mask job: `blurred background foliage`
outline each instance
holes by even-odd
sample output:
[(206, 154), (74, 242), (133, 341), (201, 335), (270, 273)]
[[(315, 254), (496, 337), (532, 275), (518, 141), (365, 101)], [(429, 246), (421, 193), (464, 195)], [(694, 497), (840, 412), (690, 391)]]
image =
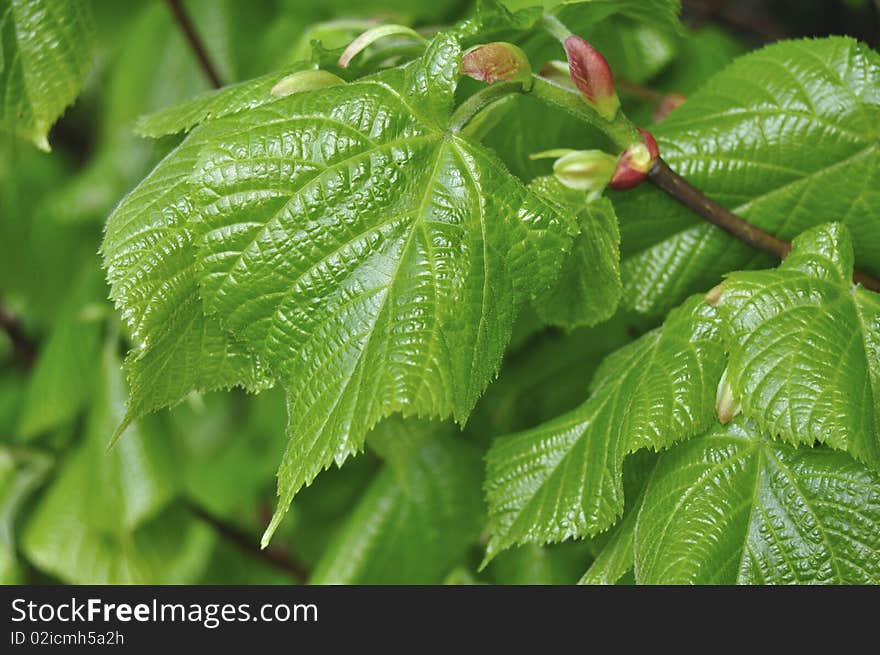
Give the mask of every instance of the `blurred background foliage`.
[[(386, 420), (369, 437), (367, 454), (322, 475), (297, 497), (270, 550), (259, 552), (258, 541), (274, 503), (274, 474), (285, 442), (285, 404), (278, 390), (251, 396), (238, 391), (190, 397), (175, 409), (150, 416), (130, 428), (112, 451), (105, 445), (123, 413), (126, 393), (119, 362), (130, 342), (108, 300), (98, 250), (104, 220), (114, 206), (178, 140), (174, 137), (155, 142), (134, 136), (134, 119), (211, 88), (164, 2), (94, 0), (95, 56), (83, 93), (50, 132), (51, 153), (40, 152), (29, 143), (0, 132), (0, 462), (0, 583), (292, 583), (305, 581), (367, 583), (574, 583), (608, 535), (587, 542), (517, 548), (498, 557), (485, 572), (476, 573), (483, 542), (482, 455), (492, 436), (532, 426), (576, 405), (584, 396), (593, 370), (604, 355), (654, 326), (647, 319), (620, 314), (599, 328), (563, 332), (544, 328), (530, 311), (521, 318), (498, 382), (492, 385), (463, 431), (452, 426), (397, 419)], [(741, 52), (782, 38), (847, 32), (877, 47), (879, 6), (870, 0), (685, 1), (681, 32), (658, 24), (633, 10), (590, 24), (569, 23), (605, 53), (618, 77), (629, 115), (649, 125), (665, 93), (689, 93)], [(340, 47), (377, 21), (411, 24), (429, 32), (467, 16), (473, 9), (467, 0), (258, 0), (187, 0), (184, 4), (224, 83), (240, 81)], [(527, 154), (589, 139), (581, 124), (541, 121), (541, 108), (520, 97), (503, 122), (484, 135), (516, 174), (527, 179), (547, 172), (547, 162), (530, 161)], [(535, 37), (523, 44), (535, 65), (563, 54), (548, 37)], [(510, 8), (535, 4), (529, 0), (506, 0)], [(637, 458), (634, 469), (652, 464)]]

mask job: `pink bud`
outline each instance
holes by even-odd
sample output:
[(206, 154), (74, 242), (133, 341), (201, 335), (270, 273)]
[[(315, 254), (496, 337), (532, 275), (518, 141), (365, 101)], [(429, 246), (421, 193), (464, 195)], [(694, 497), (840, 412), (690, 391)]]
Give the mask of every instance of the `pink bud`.
[(625, 190), (636, 186), (642, 182), (653, 166), (659, 156), (659, 149), (653, 136), (647, 131), (639, 128), (639, 132), (643, 138), (643, 142), (634, 144), (625, 150), (618, 160), (617, 167), (611, 180), (609, 187), (616, 190)]
[(620, 103), (616, 93), (610, 68), (605, 58), (585, 40), (578, 36), (572, 35), (565, 38), (564, 45), (568, 59), (570, 77), (587, 102), (595, 106), (598, 111), (609, 120), (613, 118), (619, 107)]
[(460, 69), (462, 73), (468, 76), (491, 84), (497, 81), (520, 81), (525, 86), (529, 85), (531, 78), (531, 67), (527, 57), (523, 51), (514, 44), (503, 42), (493, 42), (476, 46), (466, 51), (462, 58)]
[(687, 98), (683, 93), (673, 92), (663, 96), (654, 113), (653, 114), (652, 119), (657, 122), (661, 120), (674, 110), (683, 104)]

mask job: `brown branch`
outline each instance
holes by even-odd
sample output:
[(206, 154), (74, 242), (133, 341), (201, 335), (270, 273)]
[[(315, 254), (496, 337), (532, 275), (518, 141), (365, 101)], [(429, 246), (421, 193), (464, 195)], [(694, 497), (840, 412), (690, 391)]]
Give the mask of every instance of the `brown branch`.
[[(791, 244), (749, 223), (729, 210), (707, 197), (671, 169), (662, 159), (658, 159), (648, 176), (652, 183), (714, 225), (724, 230), (736, 238), (757, 249), (783, 259), (787, 256), (791, 249)], [(880, 292), (880, 279), (861, 271), (856, 271), (853, 276), (854, 281), (873, 291)]]
[(35, 345), (25, 333), (19, 318), (5, 307), (0, 298), (0, 327), (6, 334), (12, 345), (15, 360), (26, 368), (30, 367), (34, 363), (37, 353), (37, 349)]
[(235, 526), (216, 516), (203, 507), (185, 499), (184, 503), (187, 509), (195, 516), (210, 526), (220, 536), (236, 546), (244, 552), (263, 561), (267, 564), (288, 573), (293, 579), (300, 583), (304, 583), (309, 578), (309, 572), (285, 552), (274, 548), (260, 549), (259, 540)]
[(177, 23), (196, 57), (203, 71), (210, 81), (214, 88), (221, 88), (223, 84), (211, 60), (203, 43), (198, 35), (192, 22), (182, 5), (181, 0), (165, 0), (168, 6)]

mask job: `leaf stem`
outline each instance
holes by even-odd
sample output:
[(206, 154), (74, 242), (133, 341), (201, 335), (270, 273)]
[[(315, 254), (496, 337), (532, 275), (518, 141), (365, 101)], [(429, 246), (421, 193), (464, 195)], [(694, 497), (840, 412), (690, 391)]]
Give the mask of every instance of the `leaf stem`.
[(541, 26), (550, 34), (561, 42), (564, 42), (566, 38), (572, 34), (571, 30), (566, 27), (554, 14), (544, 14), (540, 20)]
[[(791, 243), (781, 239), (751, 224), (706, 196), (670, 168), (661, 158), (656, 163), (648, 175), (650, 181), (665, 192), (712, 224), (724, 230), (741, 241), (757, 249), (783, 259), (787, 256), (791, 249)], [(869, 290), (880, 292), (880, 280), (864, 272), (854, 271), (853, 279)]]
[(258, 540), (235, 526), (216, 516), (203, 507), (189, 500), (184, 500), (184, 505), (189, 512), (212, 528), (220, 536), (236, 546), (244, 552), (263, 561), (269, 565), (286, 572), (299, 583), (305, 583), (309, 576), (308, 572), (302, 565), (295, 561), (283, 551), (276, 549), (261, 549)]
[(594, 107), (585, 102), (578, 92), (555, 83), (539, 76), (533, 76), (533, 85), (530, 94), (543, 102), (557, 107), (576, 118), (591, 125), (604, 133), (621, 152), (633, 144), (642, 142), (642, 138), (635, 126), (620, 110), (611, 122), (596, 111)]
[(451, 117), (449, 128), (452, 133), (458, 133), (478, 114), (493, 104), (509, 96), (526, 92), (521, 82), (499, 82), (482, 88), (464, 101), (455, 111)]
[(167, 5), (198, 61), (200, 66), (214, 88), (221, 88), (223, 84), (212, 61), (211, 60), (203, 43), (198, 35), (192, 22), (182, 5), (181, 0), (166, 0)]

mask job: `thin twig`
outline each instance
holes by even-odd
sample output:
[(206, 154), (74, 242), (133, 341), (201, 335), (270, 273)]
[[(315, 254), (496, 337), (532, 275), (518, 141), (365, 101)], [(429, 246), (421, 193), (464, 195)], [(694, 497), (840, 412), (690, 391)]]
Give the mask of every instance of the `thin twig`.
[(203, 43), (198, 35), (192, 22), (182, 5), (180, 0), (165, 0), (169, 8), (197, 59), (203, 71), (210, 81), (214, 88), (221, 88), (223, 84), (207, 52)]
[(13, 347), (14, 358), (26, 368), (31, 366), (35, 360), (37, 351), (36, 346), (25, 333), (19, 318), (15, 315), (2, 303), (2, 299), (0, 299), (0, 327), (6, 334)]
[(300, 564), (294, 560), (286, 553), (280, 550), (271, 548), (261, 549), (259, 545), (259, 539), (248, 534), (237, 527), (214, 515), (203, 507), (190, 501), (184, 501), (185, 505), (190, 512), (210, 526), (222, 537), (239, 548), (246, 553), (261, 560), (271, 566), (284, 571), (293, 577), (298, 583), (303, 583), (309, 578), (309, 572)]
[[(707, 197), (671, 169), (662, 159), (658, 159), (648, 176), (652, 183), (711, 223), (727, 232), (736, 238), (757, 249), (774, 255), (783, 260), (791, 250), (791, 244), (749, 223), (729, 210)], [(854, 281), (873, 291), (880, 292), (880, 280), (864, 272), (856, 271), (853, 277)]]

